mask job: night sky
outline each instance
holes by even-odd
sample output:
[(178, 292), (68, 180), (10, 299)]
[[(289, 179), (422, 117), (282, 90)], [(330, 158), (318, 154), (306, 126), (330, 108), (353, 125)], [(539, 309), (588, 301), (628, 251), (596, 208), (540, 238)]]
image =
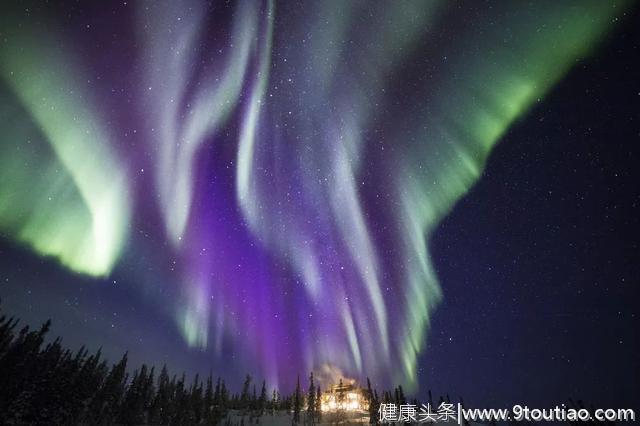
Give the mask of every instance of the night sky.
[(511, 2), (184, 2), (3, 2), (0, 13), (0, 292), (3, 310), (34, 326), (52, 318), (52, 332), (72, 348), (100, 348), (114, 362), (128, 349), (131, 365), (166, 363), (172, 371), (220, 375), (237, 388), (247, 372), (287, 392), (313, 368), (326, 384), (340, 376), (371, 380), (378, 388), (399, 384), (422, 398), (428, 390), (463, 397), (474, 406), (502, 408), (518, 402), (546, 408), (575, 398), (606, 407), (640, 407), (640, 246), (640, 22), (637, 4), (623, 1)]

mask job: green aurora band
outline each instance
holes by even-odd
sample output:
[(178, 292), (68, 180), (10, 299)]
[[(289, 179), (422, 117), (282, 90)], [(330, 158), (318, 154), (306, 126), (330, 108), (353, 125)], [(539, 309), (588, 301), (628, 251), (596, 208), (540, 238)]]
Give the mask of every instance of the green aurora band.
[(34, 30), (9, 32), (0, 50), (1, 74), (4, 81), (0, 110), (2, 125), (0, 184), (0, 229), (17, 240), (28, 245), (40, 254), (54, 257), (73, 271), (98, 276), (110, 274), (125, 241), (130, 210), (127, 176), (111, 145), (112, 140), (106, 127), (93, 106), (89, 87), (82, 87), (83, 73), (72, 55), (54, 43), (55, 35), (43, 35)]
[(451, 58), (451, 76), (460, 70), (461, 75), (450, 79), (439, 89), (436, 105), (431, 104), (423, 116), (412, 117), (411, 124), (425, 144), (415, 143), (408, 165), (398, 174), (396, 183), (402, 202), (398, 222), (405, 230), (405, 257), (409, 259), (407, 273), (408, 290), (405, 294), (407, 324), (402, 351), (404, 374), (399, 377), (416, 377), (417, 358), (423, 346), (431, 312), (442, 296), (425, 242), (441, 220), (480, 177), (490, 151), (515, 121), (522, 116), (552, 88), (578, 61), (591, 53), (605, 33), (624, 11), (624, 3), (598, 2), (546, 2), (544, 14), (532, 9), (542, 7), (534, 4), (524, 7), (512, 2), (505, 16), (517, 23), (508, 38), (503, 34), (510, 22), (485, 22), (487, 30), (482, 45), (496, 48), (476, 50), (474, 54)]

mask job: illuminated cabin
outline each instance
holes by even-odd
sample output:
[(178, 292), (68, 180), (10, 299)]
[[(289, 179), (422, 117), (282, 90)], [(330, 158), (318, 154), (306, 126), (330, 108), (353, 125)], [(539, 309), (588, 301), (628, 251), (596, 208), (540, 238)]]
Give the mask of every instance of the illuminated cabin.
[(354, 381), (344, 385), (341, 380), (340, 384), (334, 385), (321, 394), (321, 403), (320, 407), (322, 411), (328, 412), (337, 411), (368, 411), (369, 403), (366, 390), (357, 386)]

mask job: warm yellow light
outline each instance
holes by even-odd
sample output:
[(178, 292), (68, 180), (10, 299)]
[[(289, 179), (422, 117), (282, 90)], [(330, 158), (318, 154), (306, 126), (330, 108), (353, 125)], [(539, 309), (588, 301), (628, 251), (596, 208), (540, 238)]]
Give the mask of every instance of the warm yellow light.
[(363, 396), (360, 392), (350, 389), (341, 391), (335, 390), (331, 390), (325, 393), (321, 398), (320, 409), (326, 412), (332, 412), (341, 410), (348, 411), (357, 411), (366, 410), (366, 402)]

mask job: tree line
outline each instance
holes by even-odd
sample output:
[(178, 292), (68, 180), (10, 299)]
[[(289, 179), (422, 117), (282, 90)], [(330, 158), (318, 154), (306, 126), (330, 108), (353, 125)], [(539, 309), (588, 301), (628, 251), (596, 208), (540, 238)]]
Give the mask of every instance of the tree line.
[[(64, 348), (60, 338), (44, 344), (51, 325), (49, 320), (36, 330), (27, 326), (18, 329), (19, 319), (8, 317), (0, 312), (0, 412), (0, 424), (87, 424), (91, 425), (132, 424), (176, 425), (187, 424), (212, 425), (230, 423), (228, 413), (233, 410), (241, 412), (257, 423), (260, 416), (282, 410), (291, 414), (293, 423), (318, 424), (322, 419), (320, 386), (315, 384), (313, 373), (308, 377), (308, 389), (302, 389), (299, 376), (294, 392), (284, 396), (275, 390), (268, 392), (266, 382), (256, 383), (250, 375), (246, 376), (241, 391), (235, 393), (230, 390), (223, 379), (209, 374), (205, 379), (197, 374), (190, 381), (183, 375), (170, 374), (165, 364), (160, 370), (144, 364), (130, 374), (127, 352), (116, 363), (110, 364), (102, 355), (101, 350), (91, 354), (84, 346), (76, 351)], [(371, 421), (375, 423), (379, 401), (405, 401), (401, 386), (395, 389), (395, 393), (383, 392), (380, 399), (368, 381), (366, 396), (370, 404)]]
[[(298, 378), (294, 392), (284, 396), (275, 390), (268, 392), (266, 382), (256, 383), (250, 375), (246, 376), (240, 393), (233, 393), (219, 376), (215, 380), (211, 373), (204, 379), (198, 374), (188, 382), (184, 373), (180, 376), (170, 374), (165, 364), (159, 371), (145, 364), (129, 374), (127, 353), (116, 363), (110, 364), (103, 358), (100, 350), (91, 354), (84, 346), (75, 352), (63, 347), (59, 338), (45, 344), (45, 338), (51, 327), (51, 321), (47, 321), (38, 330), (25, 326), (17, 330), (19, 320), (5, 315), (0, 311), (0, 403), (0, 424), (30, 424), (143, 425), (230, 425), (234, 422), (243, 426), (247, 416), (247, 423), (259, 424), (261, 416), (283, 411), (291, 415), (292, 424), (318, 425), (322, 419), (320, 386), (315, 384), (313, 373), (308, 377), (308, 387), (305, 393)], [(369, 424), (378, 424), (380, 404), (412, 404), (418, 408), (421, 404), (415, 399), (409, 401), (400, 385), (392, 391), (377, 392), (367, 377), (367, 388), (362, 391), (368, 404)], [(429, 390), (427, 403), (434, 407), (444, 402), (452, 403), (448, 395), (434, 400)], [(583, 401), (571, 402), (571, 406), (584, 408)], [(231, 413), (240, 414), (241, 421), (229, 415)]]
[(75, 352), (63, 347), (60, 338), (44, 344), (51, 325), (49, 320), (36, 330), (27, 326), (18, 329), (19, 320), (0, 313), (0, 414), (0, 424), (87, 424), (91, 425), (130, 424), (178, 425), (187, 424), (210, 425), (231, 423), (227, 415), (232, 410), (243, 412), (252, 421), (267, 413), (283, 410), (292, 414), (294, 422), (317, 423), (320, 418), (320, 387), (315, 385), (311, 373), (309, 391), (303, 393), (299, 378), (295, 391), (289, 395), (281, 395), (276, 389), (268, 393), (266, 381), (262, 381), (259, 391), (252, 377), (247, 374), (240, 393), (232, 392), (221, 377), (214, 379), (212, 374), (203, 379), (197, 374), (189, 382), (184, 373), (180, 376), (170, 374), (165, 364), (160, 370), (145, 364), (129, 374), (127, 353), (116, 363), (110, 365), (99, 350), (91, 354), (84, 346)]

